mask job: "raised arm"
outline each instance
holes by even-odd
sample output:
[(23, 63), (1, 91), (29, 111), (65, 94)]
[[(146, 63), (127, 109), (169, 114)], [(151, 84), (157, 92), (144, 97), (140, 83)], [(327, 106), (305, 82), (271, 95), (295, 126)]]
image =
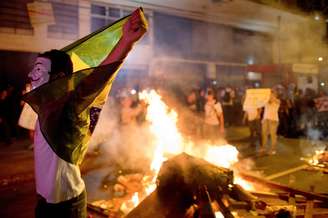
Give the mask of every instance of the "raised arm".
[(102, 65), (103, 65), (118, 61), (123, 61), (124, 59), (132, 48), (135, 42), (139, 40), (145, 33), (147, 31), (148, 25), (142, 13), (140, 8), (138, 8), (138, 9), (134, 11), (128, 21), (124, 24), (123, 29), (123, 35), (118, 43), (112, 51), (101, 64)]

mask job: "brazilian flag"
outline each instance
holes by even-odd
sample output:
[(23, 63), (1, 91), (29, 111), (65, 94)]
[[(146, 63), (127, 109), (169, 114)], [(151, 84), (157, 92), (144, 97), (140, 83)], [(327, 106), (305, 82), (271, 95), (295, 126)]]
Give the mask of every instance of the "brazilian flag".
[(73, 63), (74, 74), (60, 78), (45, 84), (24, 95), (23, 98), (34, 110), (38, 115), (40, 127), (43, 135), (52, 149), (59, 157), (68, 162), (75, 164), (80, 164), (87, 150), (87, 143), (89, 142), (92, 132), (90, 128), (93, 108), (100, 108), (105, 102), (110, 90), (112, 84), (119, 69), (122, 64), (122, 61), (115, 62), (107, 65), (100, 65), (121, 39), (123, 26), (131, 16), (129, 15), (108, 26), (105, 27), (65, 47), (61, 50), (69, 54)]

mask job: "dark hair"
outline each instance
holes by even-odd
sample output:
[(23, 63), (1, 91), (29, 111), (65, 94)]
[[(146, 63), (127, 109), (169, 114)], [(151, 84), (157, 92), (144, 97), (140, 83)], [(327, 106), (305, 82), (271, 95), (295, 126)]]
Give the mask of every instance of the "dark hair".
[(38, 55), (38, 57), (42, 57), (47, 58), (51, 61), (51, 72), (49, 72), (51, 78), (56, 78), (61, 72), (65, 74), (65, 75), (69, 75), (73, 73), (73, 65), (69, 55), (63, 51), (52, 49), (54, 50), (47, 51)]

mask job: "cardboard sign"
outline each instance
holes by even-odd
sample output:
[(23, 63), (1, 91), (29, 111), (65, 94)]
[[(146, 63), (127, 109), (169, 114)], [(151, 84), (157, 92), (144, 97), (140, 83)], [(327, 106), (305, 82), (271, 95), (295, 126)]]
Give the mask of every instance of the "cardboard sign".
[(246, 95), (245, 100), (243, 105), (243, 109), (246, 110), (252, 108), (259, 108), (264, 107), (267, 102), (269, 101), (271, 93), (271, 89), (247, 89), (246, 91)]

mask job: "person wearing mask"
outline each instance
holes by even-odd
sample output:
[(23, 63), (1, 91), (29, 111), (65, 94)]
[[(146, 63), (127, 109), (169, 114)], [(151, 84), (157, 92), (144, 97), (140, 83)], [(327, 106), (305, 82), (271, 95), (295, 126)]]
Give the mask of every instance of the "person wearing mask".
[(116, 45), (103, 61), (97, 69), (89, 69), (83, 73), (92, 72), (79, 82), (75, 89), (67, 91), (67, 82), (74, 82), (69, 78), (75, 78), (73, 72), (73, 66), (69, 55), (62, 51), (56, 50), (52, 50), (38, 55), (35, 62), (32, 71), (28, 74), (31, 81), (33, 90), (24, 96), (24, 100), (30, 104), (34, 110), (38, 111), (38, 119), (36, 123), (34, 141), (35, 178), (37, 197), (37, 204), (35, 212), (35, 218), (87, 218), (86, 205), (86, 196), (85, 185), (82, 179), (79, 166), (81, 163), (87, 149), (87, 144), (91, 136), (90, 125), (90, 108), (98, 95), (117, 70), (135, 43), (143, 36), (147, 29), (147, 24), (142, 14), (141, 9), (136, 9), (123, 26), (122, 36)]

